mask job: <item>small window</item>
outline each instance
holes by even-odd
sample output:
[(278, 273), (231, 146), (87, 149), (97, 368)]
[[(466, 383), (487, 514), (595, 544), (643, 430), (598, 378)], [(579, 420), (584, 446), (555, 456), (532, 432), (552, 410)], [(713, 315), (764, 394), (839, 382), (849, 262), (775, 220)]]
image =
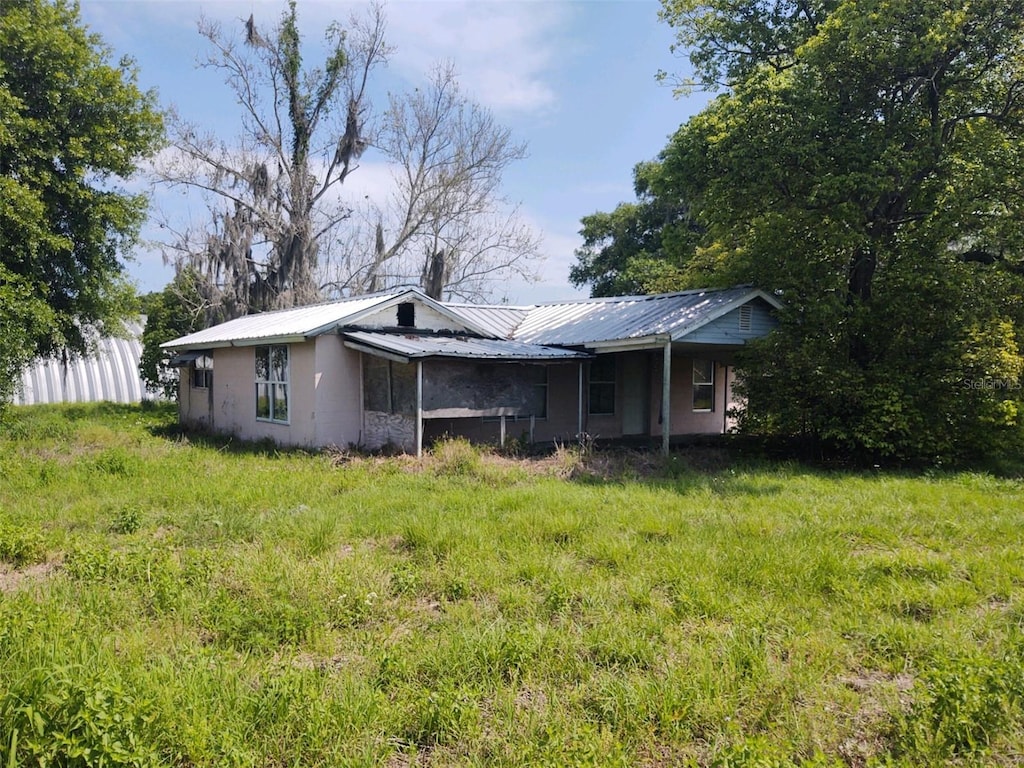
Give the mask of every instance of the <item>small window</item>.
[(289, 422), (289, 347), (285, 345), (255, 347), (255, 358), (256, 414), (256, 419), (285, 423)]
[(598, 357), (590, 363), (589, 396), (589, 415), (614, 415), (615, 409), (616, 368), (614, 355), (604, 355)]
[(399, 304), (397, 308), (397, 323), (399, 327), (415, 327), (415, 304), (411, 302), (405, 302)]
[(738, 330), (748, 332), (751, 330), (752, 310), (752, 306), (749, 304), (745, 304), (739, 308), (739, 317)]
[(192, 364), (191, 379), (192, 387), (196, 389), (208, 389), (212, 387), (213, 375), (213, 361), (211, 356), (207, 355), (203, 355), (195, 359)]
[(395, 414), (413, 415), (416, 411), (417, 383), (415, 365), (394, 362), (371, 355), (364, 355), (363, 366), (364, 392), (364, 409), (368, 411)]
[(528, 420), (531, 416), (542, 419), (547, 417), (548, 373), (548, 366), (528, 366), (527, 371), (527, 376), (531, 381), (529, 413), (524, 415)]
[(695, 359), (693, 363), (692, 386), (692, 405), (693, 411), (700, 412), (714, 411), (714, 361)]

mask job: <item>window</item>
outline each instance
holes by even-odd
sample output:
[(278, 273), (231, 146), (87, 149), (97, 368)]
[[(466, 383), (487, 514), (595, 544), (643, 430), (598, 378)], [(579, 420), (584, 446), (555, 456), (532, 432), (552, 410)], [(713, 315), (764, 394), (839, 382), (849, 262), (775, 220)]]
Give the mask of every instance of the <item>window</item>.
[(191, 379), (192, 387), (198, 389), (208, 389), (212, 387), (213, 375), (213, 361), (211, 356), (207, 355), (202, 355), (194, 360), (192, 364)]
[(548, 370), (548, 366), (526, 366), (526, 376), (531, 385), (530, 392), (530, 400), (527, 413), (521, 415), (527, 419), (532, 416), (538, 418), (547, 418)]
[(289, 417), (289, 347), (284, 345), (256, 347), (255, 355), (256, 403), (256, 419), (282, 423), (288, 423)]
[(363, 355), (364, 396), (364, 410), (392, 414), (414, 415), (416, 411), (417, 382), (415, 365), (394, 362), (371, 355)]
[(615, 411), (616, 367), (614, 355), (604, 355), (598, 357), (590, 363), (589, 392), (589, 415), (613, 415)]
[(692, 386), (692, 405), (693, 411), (714, 411), (714, 362), (710, 360), (694, 359), (693, 363)]

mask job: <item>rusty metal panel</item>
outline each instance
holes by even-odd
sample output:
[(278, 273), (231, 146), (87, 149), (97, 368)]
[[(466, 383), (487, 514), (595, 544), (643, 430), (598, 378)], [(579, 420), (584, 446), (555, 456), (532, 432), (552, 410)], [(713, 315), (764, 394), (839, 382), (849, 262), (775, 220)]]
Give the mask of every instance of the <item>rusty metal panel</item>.
[(502, 339), (483, 339), (465, 336), (406, 334), (363, 331), (352, 331), (343, 334), (347, 340), (368, 349), (375, 349), (408, 359), (439, 357), (491, 360), (536, 360), (545, 361), (587, 359), (591, 355), (575, 351)]

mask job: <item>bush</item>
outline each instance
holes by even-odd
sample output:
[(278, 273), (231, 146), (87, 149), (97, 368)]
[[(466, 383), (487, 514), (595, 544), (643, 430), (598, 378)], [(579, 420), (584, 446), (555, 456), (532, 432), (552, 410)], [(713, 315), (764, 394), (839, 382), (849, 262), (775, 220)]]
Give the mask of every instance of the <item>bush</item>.
[(10, 563), (16, 567), (20, 567), (44, 561), (46, 553), (42, 538), (38, 533), (18, 528), (0, 518), (0, 561)]
[(116, 673), (91, 671), (76, 667), (62, 667), (51, 670), (37, 670), (0, 698), (0, 737), (13, 765), (61, 766), (65, 768), (89, 768), (93, 766), (129, 766), (136, 768), (161, 765), (161, 761), (153, 739), (156, 714), (150, 702), (133, 696)]

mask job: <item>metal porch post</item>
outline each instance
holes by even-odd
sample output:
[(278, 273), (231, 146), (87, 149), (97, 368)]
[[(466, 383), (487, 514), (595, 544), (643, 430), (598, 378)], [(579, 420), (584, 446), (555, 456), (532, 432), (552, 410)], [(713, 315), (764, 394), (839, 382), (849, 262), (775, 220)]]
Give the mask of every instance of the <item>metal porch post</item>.
[(417, 365), (416, 409), (416, 455), (418, 459), (422, 454), (423, 438), (423, 360), (418, 360)]
[(671, 383), (671, 366), (672, 356), (671, 349), (672, 343), (670, 339), (665, 345), (663, 353), (662, 409), (662, 440), (661, 451), (663, 455), (667, 456), (669, 451), (671, 424), (671, 405), (670, 401)]

